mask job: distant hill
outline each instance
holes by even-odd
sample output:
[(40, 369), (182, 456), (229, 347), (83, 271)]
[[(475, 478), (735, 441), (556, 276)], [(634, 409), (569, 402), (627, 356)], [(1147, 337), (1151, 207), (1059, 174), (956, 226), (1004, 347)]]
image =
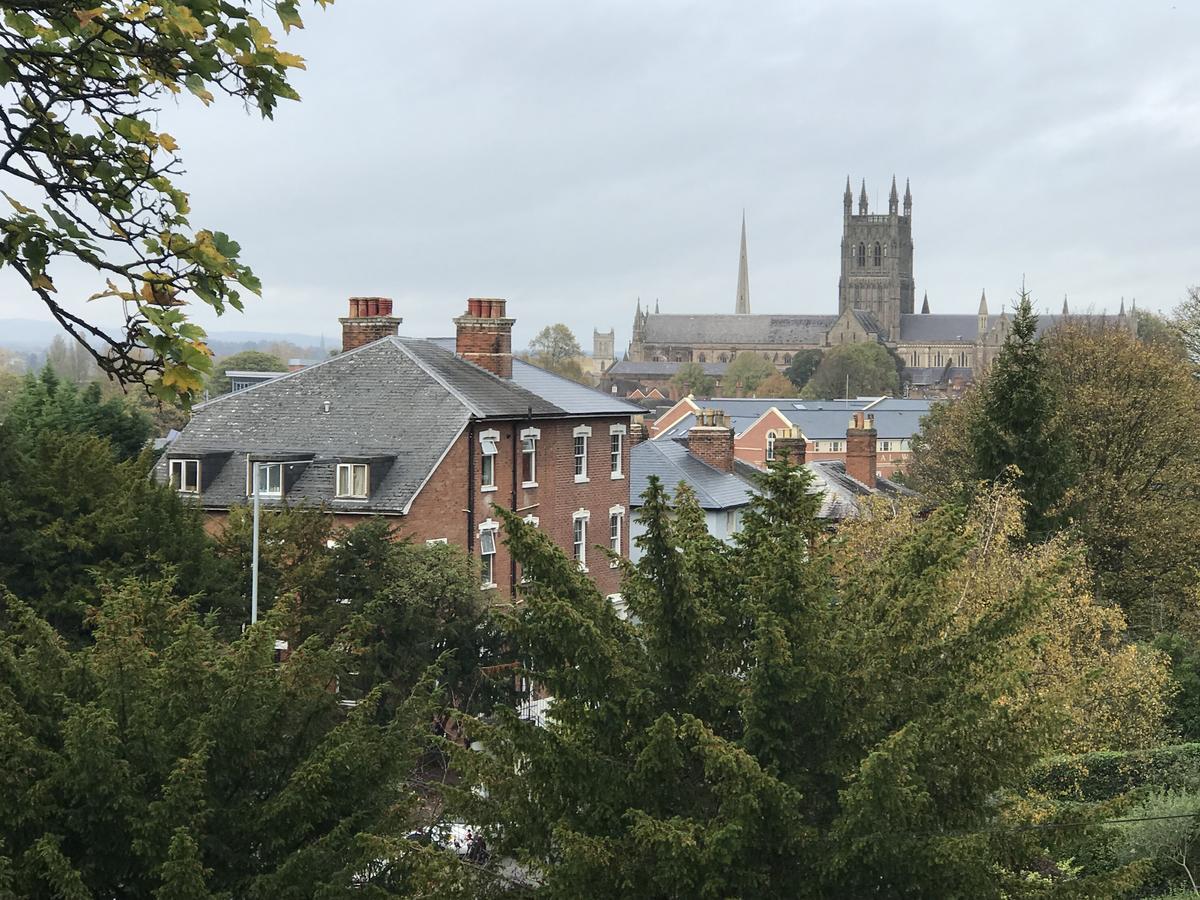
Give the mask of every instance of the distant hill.
[[(212, 331), (209, 335), (209, 343), (218, 355), (226, 355), (248, 349), (257, 349), (262, 345), (280, 342), (286, 342), (302, 348), (318, 348), (323, 340), (320, 336), (297, 333), (246, 331)], [(66, 333), (55, 323), (42, 320), (18, 319), (0, 319), (0, 347), (25, 352), (44, 351), (55, 337)], [(335, 336), (333, 346), (338, 342)]]

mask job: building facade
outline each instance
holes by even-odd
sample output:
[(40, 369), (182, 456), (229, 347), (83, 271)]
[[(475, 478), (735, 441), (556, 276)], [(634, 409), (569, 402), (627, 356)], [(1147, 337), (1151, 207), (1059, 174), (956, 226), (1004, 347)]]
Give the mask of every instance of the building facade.
[(294, 503), (320, 506), (349, 525), (365, 516), (386, 516), (399, 538), (457, 544), (478, 559), (483, 585), (503, 596), (513, 595), (521, 575), (502, 541), (496, 507), (512, 509), (545, 532), (608, 594), (619, 590), (619, 575), (597, 544), (628, 556), (629, 446), (632, 418), (644, 410), (513, 358), (505, 300), (472, 298), (450, 342), (400, 337), (390, 301), (380, 298), (354, 298), (343, 322), (343, 353), (320, 363), (196, 406), (193, 418), (163, 456), (154, 473), (208, 512), (211, 526), (220, 528), (230, 508), (250, 502), (257, 487), (260, 502), (267, 510)]
[[(637, 303), (626, 360), (632, 363), (728, 363), (742, 353), (756, 353), (783, 370), (799, 350), (826, 349), (847, 343), (880, 342), (896, 354), (906, 370), (904, 380), (941, 386), (941, 396), (948, 396), (986, 369), (1002, 346), (1012, 324), (1006, 311), (990, 312), (986, 294), (981, 295), (977, 314), (932, 314), (927, 294), (919, 312), (915, 308), (916, 285), (914, 273), (913, 198), (907, 181), (902, 202), (893, 177), (887, 213), (871, 213), (864, 180), (855, 213), (849, 178), (843, 197), (843, 232), (841, 241), (837, 315), (751, 314), (744, 219), (739, 258), (739, 269), (734, 314), (660, 314), (657, 301), (653, 312)], [(1136, 310), (1127, 315), (1122, 298), (1119, 314), (1087, 317), (1108, 326), (1136, 330)], [(1065, 299), (1061, 315), (1040, 315), (1039, 330), (1049, 330), (1070, 316)]]

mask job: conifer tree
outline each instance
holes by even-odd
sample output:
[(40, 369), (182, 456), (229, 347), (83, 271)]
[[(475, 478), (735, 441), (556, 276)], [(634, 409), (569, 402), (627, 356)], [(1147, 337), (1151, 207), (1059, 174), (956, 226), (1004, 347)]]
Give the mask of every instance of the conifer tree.
[(1009, 335), (989, 371), (982, 390), (980, 415), (972, 421), (971, 438), (975, 478), (994, 482), (1014, 475), (1019, 492), (1027, 504), (1026, 520), (1030, 538), (1043, 538), (1054, 526), (1060, 501), (1069, 484), (1069, 456), (1067, 440), (1055, 419), (1054, 401), (1046, 373), (1043, 349), (1037, 335), (1038, 317), (1033, 311), (1029, 294), (1022, 291)]

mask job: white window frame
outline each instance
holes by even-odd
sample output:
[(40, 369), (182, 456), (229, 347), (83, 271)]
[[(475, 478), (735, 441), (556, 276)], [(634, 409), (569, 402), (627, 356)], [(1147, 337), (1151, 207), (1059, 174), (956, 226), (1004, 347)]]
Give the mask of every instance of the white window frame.
[(843, 450), (841, 441), (834, 440), (829, 442), (829, 446), (828, 450), (835, 453), (842, 452)]
[(615, 424), (610, 427), (610, 478), (616, 480), (624, 478), (623, 455), (627, 430), (624, 424)]
[[(273, 468), (277, 469), (279, 474), (279, 486), (277, 491), (268, 490), (258, 490), (258, 498), (279, 499), (283, 497), (283, 487), (284, 475), (283, 471), (284, 463), (258, 460), (248, 461), (248, 484), (247, 496), (253, 497), (256, 489), (255, 479), (256, 471), (260, 476), (264, 473), (268, 473)], [(267, 477), (268, 485), (270, 481), (269, 473)]]
[[(521, 458), (522, 488), (534, 488), (538, 486), (537, 477), (537, 461), (538, 445), (541, 435), (540, 430), (536, 428), (528, 428), (520, 431), (521, 447)], [(527, 457), (529, 461), (529, 472), (531, 479), (525, 480), (525, 464)]]
[[(585, 483), (589, 482), (588, 473), (588, 456), (589, 446), (592, 429), (588, 426), (577, 426), (573, 432), (573, 453), (574, 479), (575, 483)], [(582, 440), (582, 455), (579, 451), (581, 438)]]
[[(622, 549), (622, 542), (624, 534), (625, 508), (621, 504), (610, 508), (609, 513), (610, 535), (610, 549), (619, 556), (623, 556)], [(610, 568), (615, 568), (619, 566), (619, 560), (610, 560)]]
[[(199, 494), (201, 478), (201, 460), (193, 458), (184, 459), (169, 459), (169, 481), (178, 493), (185, 494)], [(189, 466), (194, 467), (194, 478), (190, 482), (187, 478), (187, 473)]]
[(496, 475), (496, 464), (498, 453), (500, 435), (497, 430), (487, 430), (479, 434), (480, 450), (480, 492), (493, 492), (497, 490)]
[[(495, 569), (499, 523), (489, 518), (479, 525), (479, 545), (481, 564), (481, 588), (486, 589), (493, 589), (497, 587), (495, 579)], [(490, 553), (484, 553), (485, 541), (485, 535), (489, 537), (492, 549)], [(486, 565), (486, 575), (482, 570)]]
[[(340, 499), (368, 499), (370, 490), (370, 476), (369, 465), (364, 463), (339, 463), (336, 468), (335, 489), (335, 498)], [(357, 469), (362, 469), (363, 479), (363, 493), (354, 493), (354, 474)], [(343, 491), (343, 476), (344, 472), (347, 479), (348, 492)]]
[(437, 538), (427, 539), (425, 542), (427, 546), (446, 545), (449, 543), (447, 538), (443, 537), (441, 538)]
[(586, 563), (587, 549), (587, 534), (590, 517), (590, 511), (581, 508), (572, 515), (572, 538), (573, 556), (580, 571), (587, 572), (588, 568)]
[(768, 430), (766, 434), (766, 439), (765, 458), (767, 462), (774, 461), (775, 457), (775, 443), (777, 435), (775, 430)]

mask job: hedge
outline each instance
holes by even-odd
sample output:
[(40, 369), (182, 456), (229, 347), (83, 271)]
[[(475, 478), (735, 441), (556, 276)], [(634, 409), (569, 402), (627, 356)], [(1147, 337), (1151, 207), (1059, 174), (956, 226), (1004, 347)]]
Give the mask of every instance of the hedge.
[(1200, 789), (1200, 743), (1184, 743), (1140, 751), (1101, 751), (1075, 756), (1054, 757), (1043, 762), (1035, 770), (1031, 778), (1031, 788), (1060, 800), (1094, 802), (1111, 799), (1136, 788), (1145, 787)]

